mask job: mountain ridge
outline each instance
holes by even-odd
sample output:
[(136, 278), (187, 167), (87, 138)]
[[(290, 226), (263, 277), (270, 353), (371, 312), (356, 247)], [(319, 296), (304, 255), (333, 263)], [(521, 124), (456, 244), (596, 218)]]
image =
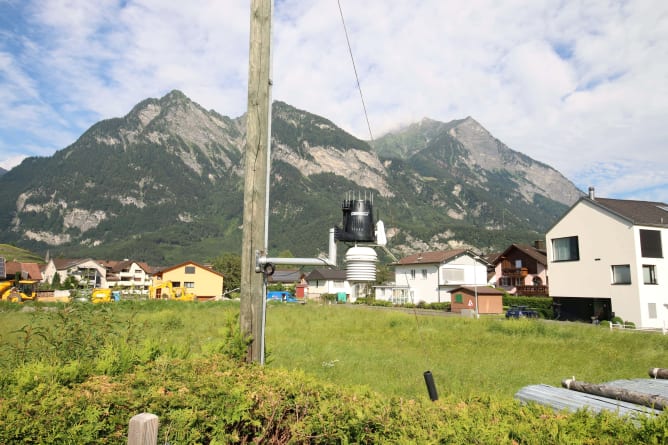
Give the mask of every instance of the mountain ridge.
[[(15, 243), (35, 251), (50, 249), (66, 256), (94, 250), (109, 256), (157, 261), (197, 259), (240, 248), (243, 186), (243, 153), (245, 141), (245, 114), (234, 119), (203, 108), (177, 89), (160, 98), (149, 98), (138, 103), (123, 117), (103, 120), (90, 127), (74, 143), (47, 158), (30, 158), (0, 177), (1, 242)], [(350, 190), (376, 195), (376, 211), (387, 216), (386, 223), (395, 252), (402, 253), (417, 249), (468, 246), (488, 250), (537, 237), (582, 193), (557, 171), (505, 146), (471, 117), (444, 123), (427, 118), (374, 140), (374, 146), (347, 133), (327, 119), (276, 100), (272, 114), (272, 158), (270, 204), (270, 248), (311, 256), (320, 251), (327, 229), (340, 221), (340, 199)]]

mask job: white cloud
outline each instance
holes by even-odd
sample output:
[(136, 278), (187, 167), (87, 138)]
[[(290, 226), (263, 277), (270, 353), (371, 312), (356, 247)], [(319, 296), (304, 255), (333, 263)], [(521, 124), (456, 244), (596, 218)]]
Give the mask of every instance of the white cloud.
[[(668, 38), (668, 2), (657, 0), (631, 2), (542, 0), (538, 2), (477, 0), (457, 2), (407, 0), (402, 2), (340, 0), (374, 136), (424, 117), (447, 121), (471, 115), (509, 146), (558, 169), (583, 188), (590, 184), (611, 197), (646, 193), (668, 201), (668, 187), (662, 182), (668, 167), (665, 143), (668, 138)], [(176, 87), (205, 107), (236, 118), (245, 111), (247, 99), (249, 4), (246, 0), (173, 2), (158, 0), (133, 0), (123, 1), (47, 0), (39, 2), (13, 2), (13, 8), (29, 26), (19, 29), (0, 29), (5, 44), (0, 43), (0, 109), (6, 117), (0, 128), (0, 149), (19, 146), (29, 156), (39, 147), (61, 148), (99, 119), (123, 115), (145, 97), (158, 97)], [(276, 0), (273, 27), (274, 98), (323, 116), (363, 139), (369, 137), (336, 1)], [(48, 131), (59, 136), (54, 143), (47, 135)]]

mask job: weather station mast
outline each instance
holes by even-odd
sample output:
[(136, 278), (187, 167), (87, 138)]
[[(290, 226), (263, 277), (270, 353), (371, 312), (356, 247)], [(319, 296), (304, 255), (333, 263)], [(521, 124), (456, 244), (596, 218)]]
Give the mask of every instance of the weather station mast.
[(388, 254), (392, 255), (386, 247), (386, 238), (383, 221), (374, 224), (373, 207), (373, 195), (367, 192), (360, 194), (348, 193), (342, 204), (343, 220), (342, 228), (329, 228), (328, 256), (319, 258), (272, 258), (267, 255), (268, 235), (269, 180), (271, 153), (271, 21), (273, 0), (251, 0), (251, 13), (247, 126), (247, 140), (245, 148), (245, 174), (240, 295), (240, 326), (242, 337), (250, 339), (245, 361), (264, 363), (264, 331), (266, 316), (266, 291), (267, 277), (273, 273), (277, 264), (286, 265), (337, 267), (337, 242), (352, 244), (345, 255), (346, 279), (353, 284), (374, 282), (376, 277), (376, 264), (378, 260), (374, 247), (382, 247)]

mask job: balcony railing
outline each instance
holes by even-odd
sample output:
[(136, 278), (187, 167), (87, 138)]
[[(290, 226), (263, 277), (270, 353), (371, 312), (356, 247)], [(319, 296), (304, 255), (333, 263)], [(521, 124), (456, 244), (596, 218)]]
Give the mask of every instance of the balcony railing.
[(549, 296), (549, 290), (548, 286), (541, 285), (537, 286), (516, 286), (516, 295), (521, 296)]

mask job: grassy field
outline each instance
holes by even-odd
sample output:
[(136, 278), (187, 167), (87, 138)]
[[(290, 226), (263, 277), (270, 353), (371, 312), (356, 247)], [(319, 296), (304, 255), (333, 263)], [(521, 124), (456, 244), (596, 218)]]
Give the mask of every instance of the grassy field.
[[(413, 313), (351, 305), (291, 305), (278, 303), (268, 306), (266, 336), (267, 368), (299, 369), (322, 380), (346, 386), (363, 386), (386, 395), (410, 398), (428, 398), (422, 373), (428, 369), (432, 372), (440, 395), (451, 396), (461, 400), (482, 395), (510, 398), (524, 385), (543, 383), (559, 386), (562, 379), (574, 376), (579, 380), (598, 383), (623, 378), (646, 377), (650, 367), (668, 367), (668, 336), (652, 333), (621, 331), (586, 324), (560, 323), (542, 320), (468, 319), (456, 316), (417, 316)], [(7, 304), (0, 305), (0, 360), (7, 363), (20, 353), (25, 355), (25, 360), (42, 357), (69, 344), (72, 349), (93, 348), (105, 336), (136, 335), (145, 348), (153, 348), (174, 357), (205, 355), (222, 349), (238, 313), (238, 302), (188, 304), (181, 302), (145, 301), (96, 306), (85, 304), (73, 305), (60, 312), (39, 310), (30, 312), (30, 303), (24, 304), (20, 312), (17, 305)], [(50, 335), (35, 335), (49, 330)]]
[(511, 397), (522, 387), (530, 384), (543, 383), (558, 386), (563, 379), (574, 376), (579, 380), (598, 383), (623, 378), (646, 377), (650, 367), (668, 367), (668, 336), (654, 333), (611, 331), (607, 328), (587, 324), (565, 323), (542, 320), (468, 319), (456, 316), (416, 316), (410, 313), (365, 307), (337, 305), (295, 307), (279, 305), (269, 308), (267, 319), (267, 345), (269, 365), (300, 369), (324, 379), (343, 385), (363, 385), (382, 393), (413, 398), (428, 397), (422, 373), (429, 369), (433, 374), (439, 393), (461, 399), (479, 395)]

